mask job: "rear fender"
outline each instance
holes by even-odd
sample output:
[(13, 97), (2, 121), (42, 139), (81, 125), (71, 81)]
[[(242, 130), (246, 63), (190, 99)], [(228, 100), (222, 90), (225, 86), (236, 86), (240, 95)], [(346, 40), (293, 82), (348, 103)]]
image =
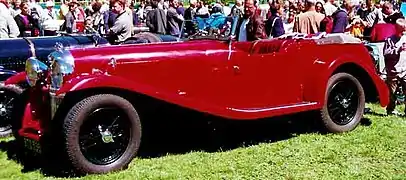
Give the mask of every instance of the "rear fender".
[(384, 81), (377, 75), (375, 70), (373, 66), (369, 65), (368, 62), (360, 61), (353, 61), (354, 57), (349, 56), (345, 55), (334, 60), (329, 63), (318, 59), (313, 63), (316, 66), (318, 66), (314, 72), (321, 72), (315, 76), (310, 78), (307, 82), (309, 83), (306, 87), (304, 92), (304, 96), (305, 100), (317, 101), (324, 105), (324, 99), (328, 81), (330, 77), (336, 73), (337, 69), (343, 65), (348, 64), (353, 64), (365, 70), (368, 75), (371, 79), (378, 93), (381, 106), (383, 107), (388, 105), (389, 101), (389, 92), (387, 87)]

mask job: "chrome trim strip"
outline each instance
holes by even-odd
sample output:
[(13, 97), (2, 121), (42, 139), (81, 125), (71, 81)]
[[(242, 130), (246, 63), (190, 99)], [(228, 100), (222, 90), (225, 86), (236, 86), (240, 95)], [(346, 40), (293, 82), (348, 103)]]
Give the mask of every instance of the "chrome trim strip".
[(267, 108), (261, 108), (245, 109), (229, 108), (229, 109), (234, 111), (241, 112), (251, 113), (260, 112), (276, 110), (291, 108), (307, 106), (317, 105), (319, 103), (315, 102), (309, 102), (307, 103), (294, 104), (292, 105), (282, 106)]

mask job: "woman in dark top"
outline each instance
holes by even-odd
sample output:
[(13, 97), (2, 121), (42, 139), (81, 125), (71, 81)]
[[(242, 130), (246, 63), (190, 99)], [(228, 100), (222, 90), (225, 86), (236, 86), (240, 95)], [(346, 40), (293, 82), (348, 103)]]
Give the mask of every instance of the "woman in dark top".
[(360, 7), (357, 12), (357, 14), (361, 19), (365, 21), (366, 19), (367, 13), (368, 15), (368, 10), (366, 4), (367, 3), (362, 3)]
[(30, 14), (28, 3), (25, 2), (20, 4), (21, 13), (19, 14), (14, 18), (19, 29), (20, 33), (19, 37), (31, 37), (38, 36), (39, 34), (39, 27), (38, 23)]
[(266, 34), (267, 34), (269, 38), (276, 37), (278, 37), (284, 34), (285, 34), (283, 23), (281, 18), (278, 13), (279, 10), (281, 10), (281, 7), (277, 0), (273, 0), (270, 5), (270, 16), (265, 23)]

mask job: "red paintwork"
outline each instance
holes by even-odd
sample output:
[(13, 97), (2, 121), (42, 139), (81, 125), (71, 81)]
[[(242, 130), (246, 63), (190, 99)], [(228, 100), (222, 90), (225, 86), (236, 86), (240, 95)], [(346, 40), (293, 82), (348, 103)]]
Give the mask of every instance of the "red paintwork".
[(50, 91), (46, 88), (31, 88), (28, 89), (30, 97), (29, 101), (26, 106), (24, 112), (21, 125), (22, 125), (18, 132), (21, 136), (29, 138), (38, 141), (49, 124), (50, 111), (49, 96), (48, 92)]
[(24, 116), (22, 120), (22, 124), (23, 126), (18, 132), (21, 136), (29, 138), (34, 140), (39, 141), (42, 128), (41, 127), (38, 119), (36, 119), (32, 109), (31, 108), (31, 103), (28, 103), (24, 111)]
[[(226, 42), (207, 40), (203, 41), (194, 41), (141, 45), (128, 45), (117, 47), (106, 47), (70, 50), (75, 60), (75, 72), (67, 78), (65, 84), (56, 94), (63, 94), (91, 88), (103, 88), (107, 87), (123, 89), (143, 94), (181, 106), (223, 117), (233, 119), (255, 119), (323, 108), (324, 103), (327, 81), (337, 67), (346, 63), (353, 63), (364, 69), (370, 76), (376, 85), (382, 106), (386, 106), (388, 102), (388, 91), (384, 83), (375, 72), (373, 64), (365, 47), (361, 44), (342, 44), (318, 45), (312, 40), (287, 40), (244, 42), (233, 42), (231, 56)], [(111, 58), (115, 58), (118, 64), (114, 68), (109, 63)], [(30, 119), (28, 112), (26, 119)], [(36, 129), (42, 130), (40, 126)]]
[(26, 80), (26, 72), (24, 71), (22, 72), (20, 72), (14, 75), (7, 79), (4, 83), (5, 85), (14, 84), (18, 84), (22, 82), (25, 82)]

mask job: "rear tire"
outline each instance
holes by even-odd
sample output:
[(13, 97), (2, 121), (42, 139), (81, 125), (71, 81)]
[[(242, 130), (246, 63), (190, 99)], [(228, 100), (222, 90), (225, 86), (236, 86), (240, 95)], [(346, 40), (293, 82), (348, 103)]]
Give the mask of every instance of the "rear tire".
[(338, 73), (329, 78), (325, 95), (325, 99), (323, 108), (321, 110), (321, 117), (324, 127), (330, 132), (336, 133), (340, 133), (350, 131), (354, 129), (358, 125), (360, 121), (363, 116), (365, 104), (365, 96), (364, 91), (361, 84), (356, 78), (351, 75), (347, 73)]
[(86, 174), (103, 173), (125, 169), (135, 156), (139, 148), (141, 137), (141, 125), (138, 114), (131, 103), (119, 96), (108, 94), (101, 94), (88, 97), (79, 102), (72, 107), (68, 113), (64, 121), (63, 128), (65, 144), (64, 144), (68, 157), (69, 161), (77, 172)]

